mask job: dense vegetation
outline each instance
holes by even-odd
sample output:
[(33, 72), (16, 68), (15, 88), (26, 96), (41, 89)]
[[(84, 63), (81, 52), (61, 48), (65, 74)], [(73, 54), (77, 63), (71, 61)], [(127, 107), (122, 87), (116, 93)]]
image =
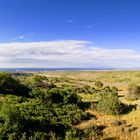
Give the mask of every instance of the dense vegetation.
[[(96, 117), (85, 110), (89, 109), (102, 112), (106, 114), (111, 114), (116, 115), (125, 113), (127, 108), (125, 105), (120, 102), (118, 95), (118, 89), (115, 87), (104, 86), (104, 84), (100, 81), (95, 82), (93, 87), (87, 84), (76, 83), (69, 78), (48, 78), (44, 76), (29, 74), (19, 73), (15, 73), (10, 74), (6, 73), (0, 73), (0, 139), (5, 140), (44, 140), (48, 139), (53, 140), (71, 140), (90, 139), (94, 138), (99, 139), (103, 134), (103, 128), (99, 127), (95, 125), (90, 126), (85, 129), (81, 129), (77, 127), (81, 122), (92, 119), (96, 119)], [(81, 94), (92, 96), (96, 101), (83, 102)], [(131, 86), (129, 89), (129, 94), (133, 94), (136, 91), (139, 96), (139, 86)]]
[(65, 88), (67, 87), (62, 88), (58, 87), (50, 81), (45, 77), (37, 76), (32, 77), (28, 82), (24, 79), (22, 82), (9, 74), (0, 74), (0, 91), (4, 98), (0, 104), (0, 139), (30, 139), (28, 140), (35, 139), (70, 139), (72, 138), (77, 139), (81, 139), (81, 137), (86, 137), (89, 135), (79, 130), (73, 126), (84, 120), (90, 119), (92, 116), (85, 112), (84, 108), (82, 107), (82, 103), (81, 98), (70, 89)]

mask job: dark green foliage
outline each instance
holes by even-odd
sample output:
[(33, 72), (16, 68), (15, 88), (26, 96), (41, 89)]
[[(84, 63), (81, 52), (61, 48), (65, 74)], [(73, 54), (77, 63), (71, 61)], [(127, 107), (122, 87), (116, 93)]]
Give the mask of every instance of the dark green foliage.
[(7, 95), (6, 98), (7, 101), (12, 104), (21, 103), (26, 101), (28, 99), (25, 97), (13, 95)]
[(78, 140), (82, 139), (82, 132), (75, 128), (71, 128), (73, 129), (70, 129), (66, 131), (65, 140)]
[(17, 80), (8, 74), (4, 73), (1, 73), (0, 76), (0, 94), (11, 94), (21, 96), (28, 96), (29, 89), (27, 89), (29, 88), (21, 84), (19, 80)]
[(73, 124), (77, 124), (79, 122), (83, 119), (87, 117), (86, 114), (82, 114), (85, 113), (75, 105), (74, 104), (60, 105), (55, 104), (52, 106), (47, 105), (43, 104), (42, 103), (41, 101), (34, 99), (19, 104), (17, 104), (17, 108), (14, 104), (12, 105), (8, 104), (10, 103), (4, 103), (1, 108), (0, 110), (1, 114), (0, 118), (0, 122), (2, 122), (2, 127), (0, 127), (0, 132), (2, 140), (3, 139), (7, 137), (9, 137), (9, 139), (21, 139), (25, 138), (27, 139), (34, 138), (32, 139), (39, 138), (37, 139), (46, 138), (44, 139), (59, 138), (64, 139), (66, 134), (65, 133), (67, 129), (70, 130), (73, 128)]
[(66, 88), (62, 89), (56, 88), (52, 88), (49, 90), (47, 90), (43, 88), (33, 88), (31, 92), (30, 91), (30, 96), (34, 98), (42, 100), (45, 103), (51, 103), (66, 104), (75, 104), (79, 105), (77, 104), (81, 103), (81, 98), (76, 94), (72, 91)]
[(39, 99), (40, 100), (45, 103), (47, 103), (49, 100), (49, 96), (48, 91), (44, 88), (36, 87), (38, 88), (33, 88), (29, 94), (31, 98)]
[(76, 104), (77, 105), (81, 103), (82, 101), (81, 102), (81, 97), (77, 95), (77, 94), (70, 90), (66, 89), (61, 89), (60, 93), (64, 98), (64, 100), (63, 100), (65, 104)]
[(68, 104), (70, 105), (64, 105), (60, 108), (58, 108), (54, 109), (57, 116), (58, 116), (57, 118), (57, 122), (61, 124), (66, 125), (76, 124), (82, 120), (83, 119), (84, 121), (84, 117), (85, 117), (83, 112), (82, 110), (78, 108), (79, 107), (73, 104)]
[(64, 97), (60, 94), (60, 90), (56, 88), (53, 88), (49, 90), (49, 98), (51, 103), (62, 103), (64, 99)]
[[(20, 76), (19, 79), (22, 77), (23, 80), (17, 80), (17, 77), (13, 77), (8, 74), (2, 74), (0, 78), (0, 85), (2, 93), (5, 94), (4, 101), (0, 101), (0, 139), (5, 140), (20, 140), (18, 139), (25, 140), (45, 140), (43, 139), (50, 140), (79, 140), (84, 137), (88, 137), (90, 133), (75, 128), (75, 125), (81, 122), (81, 121), (90, 119), (95, 116), (93, 116), (88, 113), (86, 113), (83, 107), (83, 103), (77, 93), (79, 91), (84, 87), (79, 88), (75, 86), (71, 86), (57, 87), (53, 84), (51, 80), (43, 76), (27, 77)], [(93, 88), (86, 86), (84, 90), (85, 91), (87, 90), (88, 93), (93, 93)], [(23, 91), (23, 87), (28, 88), (27, 92)], [(24, 83), (29, 78), (27, 84)], [(95, 131), (94, 135), (97, 132)]]
[(136, 100), (140, 98), (140, 86), (134, 83), (132, 84), (130, 84), (128, 88), (128, 92), (125, 96), (126, 99), (131, 100)]
[[(4, 127), (0, 127), (0, 135), (1, 133), (0, 137), (3, 138), (4, 138), (8, 135), (10, 135), (10, 134), (15, 132), (16, 133), (22, 132), (23, 128), (24, 130), (25, 124), (25, 120), (23, 116), (21, 114), (18, 108), (18, 107), (15, 106), (10, 104), (11, 103), (3, 103), (0, 109), (0, 119), (3, 123), (2, 126)], [(10, 137), (12, 137), (11, 135)]]

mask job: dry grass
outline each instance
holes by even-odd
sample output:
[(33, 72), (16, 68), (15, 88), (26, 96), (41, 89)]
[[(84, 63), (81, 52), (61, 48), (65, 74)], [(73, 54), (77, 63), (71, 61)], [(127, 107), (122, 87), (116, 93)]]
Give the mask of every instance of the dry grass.
[(82, 101), (85, 102), (96, 102), (98, 100), (98, 96), (95, 94), (89, 94), (79, 93), (81, 94), (77, 94), (82, 97)]
[(135, 127), (137, 128), (135, 132), (133, 132), (130, 138), (134, 140), (139, 140), (140, 138), (140, 108), (138, 107), (137, 109), (132, 111), (132, 112), (128, 114), (123, 116), (122, 119), (126, 120), (127, 121)]
[[(92, 119), (86, 122), (84, 122), (78, 125), (77, 127), (81, 129), (85, 129), (89, 127), (90, 126), (94, 125), (101, 126), (105, 126), (104, 133), (103, 137), (101, 138), (102, 140), (106, 138), (115, 138), (121, 140), (139, 140), (140, 136), (140, 129), (138, 127), (139, 124), (135, 125), (133, 125), (137, 122), (133, 119), (132, 119), (133, 121), (129, 121), (130, 117), (129, 119), (126, 115), (124, 116), (119, 116), (107, 115), (94, 111), (89, 110), (86, 112), (88, 112), (95, 115), (98, 118), (96, 119)], [(116, 125), (114, 124), (118, 122), (122, 122), (122, 124), (118, 124)], [(132, 122), (134, 121), (134, 123)], [(140, 116), (140, 113), (139, 114)], [(129, 117), (129, 114), (128, 115)]]
[[(125, 115), (114, 116), (112, 115), (106, 115), (99, 112), (88, 110), (87, 111), (97, 117), (97, 119), (92, 119), (88, 121), (84, 122), (83, 122), (76, 127), (83, 129), (93, 125), (101, 126), (105, 126), (104, 133), (102, 140), (105, 138), (109, 138), (114, 137), (120, 140), (140, 140), (140, 100), (136, 101), (128, 101), (123, 98), (125, 97), (121, 97), (120, 99), (123, 103), (128, 104), (136, 105), (138, 106), (136, 110), (134, 110), (129, 113)], [(47, 72), (43, 74), (49, 77), (59, 77), (70, 78), (75, 79), (76, 82), (73, 84), (87, 84), (91, 86), (94, 86), (94, 82), (98, 80), (103, 81), (104, 85), (115, 86), (119, 89), (119, 95), (125, 95), (127, 92), (128, 84), (131, 83), (135, 83), (140, 84), (140, 71), (74, 71), (76, 72), (68, 71), (67, 72), (61, 71), (57, 71), (53, 72)], [(80, 96), (84, 99), (82, 100), (86, 102), (91, 101), (89, 102), (97, 100), (90, 94), (80, 94)], [(119, 122), (120, 121), (124, 122), (123, 124), (119, 125), (114, 125), (111, 123), (115, 122)]]
[(79, 80), (85, 80), (83, 81), (87, 80), (86, 81), (90, 80), (91, 81), (100, 80), (105, 83), (127, 83), (127, 84), (131, 82), (135, 82), (140, 83), (140, 71), (51, 71), (43, 73), (46, 74), (46, 75), (52, 77), (50, 76), (55, 77), (55, 76), (60, 77), (67, 77)]

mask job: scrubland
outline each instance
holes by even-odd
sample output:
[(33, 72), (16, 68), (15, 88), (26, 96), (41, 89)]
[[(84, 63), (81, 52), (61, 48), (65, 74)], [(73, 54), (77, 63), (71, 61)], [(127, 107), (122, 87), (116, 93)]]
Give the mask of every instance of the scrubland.
[[(136, 105), (136, 108), (134, 108), (129, 112), (125, 114), (121, 115), (106, 115), (100, 112), (94, 111), (90, 109), (86, 110), (94, 115), (99, 119), (95, 120), (91, 120), (84, 122), (79, 125), (82, 129), (90, 125), (97, 124), (100, 126), (104, 125), (107, 127), (103, 130), (107, 138), (105, 139), (109, 139), (135, 140), (139, 140), (140, 138), (140, 126), (139, 122), (140, 110), (139, 106), (140, 104), (140, 100), (133, 100), (135, 101), (125, 99), (125, 97), (124, 97), (128, 92), (128, 88), (129, 84), (134, 83), (139, 85), (140, 83), (140, 71), (79, 71), (75, 72), (51, 72), (47, 73), (51, 78), (51, 75), (57, 75), (58, 77), (62, 77), (71, 78), (82, 84), (87, 84), (93, 87), (95, 87), (94, 86), (95, 81), (100, 81), (104, 83), (104, 85), (113, 86), (117, 87), (118, 89), (119, 100), (124, 103), (128, 105)], [(92, 102), (96, 101), (96, 97), (93, 97), (96, 95), (86, 94), (78, 94), (83, 98), (81, 99), (85, 102), (91, 101)], [(112, 121), (121, 121), (125, 124), (119, 125), (121, 126), (112, 125)], [(135, 127), (135, 131), (131, 132), (128, 131), (133, 127), (134, 129)], [(105, 138), (100, 138), (103, 139)]]
[(0, 139), (4, 140), (5, 139), (26, 139), (32, 140), (36, 139), (40, 140), (44, 139), (57, 140), (61, 139), (70, 140), (78, 140), (82, 139), (89, 140), (140, 140), (140, 85), (140, 71), (50, 71), (48, 72), (43, 72), (27, 74), (13, 73), (8, 74), (4, 73), (0, 73)]

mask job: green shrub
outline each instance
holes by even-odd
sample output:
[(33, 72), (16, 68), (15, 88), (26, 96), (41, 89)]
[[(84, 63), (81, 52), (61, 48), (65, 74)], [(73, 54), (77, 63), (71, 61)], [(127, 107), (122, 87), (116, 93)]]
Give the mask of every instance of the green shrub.
[(79, 107), (73, 104), (67, 104), (69, 105), (64, 105), (60, 107), (54, 106), (54, 117), (56, 117), (55, 121), (57, 121), (54, 123), (62, 124), (66, 126), (69, 125), (74, 124), (78, 124), (76, 123), (81, 122), (82, 118), (84, 121), (84, 116), (86, 119), (86, 116), (82, 110), (78, 108)]
[(51, 103), (60, 103), (58, 104), (63, 103), (64, 99), (63, 95), (60, 94), (60, 90), (56, 88), (53, 88), (49, 90), (49, 98)]
[(77, 130), (79, 129), (73, 128), (71, 129), (66, 131), (65, 140), (80, 140), (81, 139), (81, 135), (80, 131)]
[(41, 100), (44, 102), (47, 102), (49, 99), (48, 91), (46, 89), (38, 87), (34, 88), (33, 88), (31, 92), (29, 94), (31, 97)]
[(6, 101), (7, 101), (11, 104), (15, 104), (24, 102), (28, 99), (25, 97), (13, 95), (8, 95), (5, 97)]
[(81, 102), (81, 97), (72, 91), (66, 90), (67, 89), (62, 89), (61, 91), (60, 89), (60, 94), (64, 97), (64, 101), (63, 99), (64, 104), (76, 104), (77, 105), (81, 103), (82, 101)]
[[(33, 132), (32, 136), (29, 137), (29, 140), (44, 140), (48, 138), (48, 137), (47, 133), (39, 132)], [(55, 140), (55, 139), (54, 138), (54, 140)]]
[(1, 133), (2, 137), (6, 137), (8, 134), (9, 136), (12, 140), (12, 137), (16, 136), (18, 132), (22, 132), (23, 129), (26, 123), (25, 124), (25, 120), (24, 118), (21, 114), (18, 108), (19, 107), (15, 107), (17, 106), (11, 104), (8, 102), (4, 102), (1, 107), (0, 112), (0, 117), (3, 122), (3, 124), (1, 128), (0, 129), (0, 135)]
[(14, 78), (10, 75), (10, 74), (2, 73), (0, 75), (0, 94), (12, 94), (22, 96), (28, 96), (29, 89), (27, 89), (29, 88), (25, 86), (20, 83), (20, 81)]
[(94, 88), (88, 85), (83, 85), (83, 87), (79, 88), (77, 88), (77, 92), (79, 93), (92, 94), (97, 92), (98, 91)]
[(47, 77), (43, 76), (40, 76), (38, 75), (33, 78), (33, 83), (34, 87), (39, 87), (49, 89), (54, 88), (57, 86), (55, 84), (50, 81), (49, 80)]
[[(79, 140), (83, 138), (84, 132), (88, 139), (88, 134), (93, 134), (89, 131), (85, 132), (84, 131), (74, 127), (76, 125), (84, 120), (88, 120), (95, 116), (91, 115), (85, 111), (81, 97), (77, 93), (81, 92), (82, 86), (68, 85), (61, 87), (56, 87), (52, 82), (52, 80), (42, 76), (25, 77), (17, 73), (18, 79), (15, 74), (14, 77), (8, 74), (0, 74), (0, 90), (2, 94), (3, 92), (0, 102), (0, 139), (5, 140), (3, 139), (16, 140), (42, 140), (46, 139), (51, 140), (61, 140), (63, 139), (68, 140), (72, 139), (73, 140)], [(99, 91), (91, 87), (86, 85), (83, 90), (89, 93), (93, 93), (93, 90)]]
[(116, 93), (106, 93), (102, 94), (102, 96), (101, 101), (100, 99), (97, 105), (97, 110), (104, 112), (106, 114), (120, 114), (122, 112), (122, 108), (120, 107), (122, 107), (121, 102), (120, 102), (118, 97)]

